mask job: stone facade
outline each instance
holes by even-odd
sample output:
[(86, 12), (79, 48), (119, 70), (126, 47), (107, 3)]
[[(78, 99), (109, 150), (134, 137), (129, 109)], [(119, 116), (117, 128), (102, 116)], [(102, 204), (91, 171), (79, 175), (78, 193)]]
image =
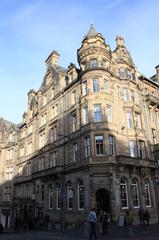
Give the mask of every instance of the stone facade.
[[(117, 220), (119, 215), (129, 210), (135, 224), (138, 224), (138, 211), (140, 207), (147, 208), (151, 215), (151, 222), (158, 222), (158, 171), (158, 157), (159, 129), (158, 125), (159, 119), (159, 98), (158, 67), (156, 67), (156, 74), (151, 78), (147, 78), (137, 70), (121, 36), (116, 37), (116, 48), (113, 52), (105, 41), (104, 37), (94, 29), (92, 24), (89, 31), (84, 38), (77, 53), (79, 69), (72, 63), (65, 69), (58, 65), (59, 55), (55, 50), (50, 54), (46, 61), (46, 72), (41, 86), (38, 91), (30, 90), (28, 94), (28, 107), (23, 116), (23, 123), (19, 125), (10, 124), (10, 130), (5, 127), (6, 121), (1, 120), (2, 125), (1, 132), (6, 132), (5, 141), (1, 141), (0, 150), (1, 170), (0, 174), (2, 196), (0, 204), (2, 221), (5, 225), (10, 217), (10, 225), (19, 220), (28, 227), (28, 223), (40, 226), (44, 223), (50, 227), (61, 227), (78, 225), (85, 220), (88, 213), (93, 206), (98, 211), (102, 209), (110, 213), (113, 219)], [(6, 185), (10, 187), (11, 195), (7, 200), (4, 190)], [(12, 170), (12, 174), (7, 173), (8, 167)], [(10, 209), (8, 214), (3, 208)], [(10, 151), (12, 152), (8, 157), (7, 153)]]

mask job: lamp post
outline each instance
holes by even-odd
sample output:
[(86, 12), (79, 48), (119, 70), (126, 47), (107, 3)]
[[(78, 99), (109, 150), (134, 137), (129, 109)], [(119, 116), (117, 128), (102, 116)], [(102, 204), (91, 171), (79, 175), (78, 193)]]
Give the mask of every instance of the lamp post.
[(65, 157), (66, 159), (65, 152), (65, 141), (66, 137), (68, 140), (68, 136), (67, 135), (59, 134), (61, 135), (57, 135), (63, 137), (63, 160), (62, 164), (61, 179), (61, 211), (60, 222), (61, 232), (64, 233), (65, 231), (65, 216), (66, 200), (66, 196), (65, 181)]

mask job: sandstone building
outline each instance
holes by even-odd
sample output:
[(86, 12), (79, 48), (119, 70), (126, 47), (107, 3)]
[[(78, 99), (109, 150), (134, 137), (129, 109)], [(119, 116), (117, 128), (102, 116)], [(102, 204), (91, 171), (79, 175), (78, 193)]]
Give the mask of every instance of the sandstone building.
[(138, 224), (138, 211), (140, 207), (147, 208), (151, 215), (151, 221), (156, 222), (158, 218), (158, 178), (159, 142), (159, 66), (156, 67), (156, 74), (151, 78), (146, 77), (138, 71), (125, 45), (123, 37), (116, 36), (116, 48), (112, 51), (101, 33), (97, 32), (92, 24), (89, 31), (83, 39), (81, 45), (77, 52), (79, 69), (71, 62), (67, 69), (58, 65), (59, 54), (54, 50), (46, 60), (46, 72), (41, 86), (38, 91), (30, 90), (28, 94), (28, 107), (23, 116), (23, 123), (18, 125), (8, 122), (3, 119), (0, 120), (0, 165), (1, 197), (0, 202), (1, 220), (3, 225), (10, 226), (18, 219), (24, 223), (47, 220), (52, 227), (63, 226), (77, 224), (85, 220), (90, 208), (95, 207), (97, 211), (103, 209), (110, 213), (113, 219), (117, 219), (120, 214), (124, 214), (128, 209), (133, 218), (134, 223)]

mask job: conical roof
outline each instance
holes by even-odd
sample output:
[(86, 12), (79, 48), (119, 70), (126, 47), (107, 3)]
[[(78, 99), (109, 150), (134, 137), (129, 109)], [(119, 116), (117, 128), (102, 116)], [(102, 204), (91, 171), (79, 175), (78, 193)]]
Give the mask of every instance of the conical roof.
[(97, 32), (92, 23), (90, 26), (90, 28), (86, 36), (87, 37), (89, 37), (97, 35)]

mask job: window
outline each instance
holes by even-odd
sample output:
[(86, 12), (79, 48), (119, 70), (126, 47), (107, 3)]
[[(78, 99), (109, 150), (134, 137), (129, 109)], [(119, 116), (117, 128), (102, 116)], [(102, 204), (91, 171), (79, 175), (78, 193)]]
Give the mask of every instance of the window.
[(27, 149), (27, 153), (28, 155), (32, 153), (33, 149), (33, 145), (31, 141), (29, 144), (28, 142)]
[(123, 209), (128, 208), (128, 200), (127, 187), (127, 183), (125, 179), (123, 178), (122, 177), (120, 184), (120, 194), (121, 206)]
[(109, 82), (110, 81), (105, 79), (104, 82), (104, 91), (107, 93), (111, 92), (110, 91)]
[(83, 108), (84, 118), (84, 124), (88, 124), (89, 122), (89, 117), (88, 106), (86, 106)]
[(32, 133), (33, 127), (33, 125), (31, 123), (28, 127), (28, 135)]
[(73, 159), (75, 162), (78, 158), (78, 146), (76, 142), (73, 146)]
[(108, 105), (107, 106), (107, 116), (108, 122), (112, 122), (112, 106)]
[(128, 89), (124, 88), (123, 91), (123, 99), (125, 102), (129, 101), (129, 94)]
[(127, 71), (127, 76), (129, 80), (133, 80), (132, 72), (128, 70)]
[(93, 88), (93, 92), (99, 92), (99, 79), (94, 79), (92, 80)]
[(45, 168), (45, 157), (43, 156), (39, 158), (39, 171), (43, 171)]
[(127, 126), (128, 128), (132, 128), (132, 113), (131, 112), (127, 112), (126, 115), (127, 122)]
[(104, 150), (103, 141), (103, 139), (104, 141), (103, 136), (95, 136), (96, 151), (96, 154), (99, 155), (103, 155), (104, 154)]
[(152, 134), (153, 144), (156, 144), (157, 143), (156, 138), (156, 129), (152, 129)]
[(83, 182), (79, 182), (78, 185), (78, 210), (84, 210), (84, 189)]
[(73, 188), (71, 183), (70, 182), (67, 186), (67, 206), (68, 210), (72, 210), (73, 208)]
[(55, 95), (55, 90), (54, 86), (51, 90), (51, 98), (53, 99)]
[(73, 73), (72, 71), (69, 75), (69, 82), (70, 84), (73, 80)]
[(39, 146), (40, 148), (44, 146), (45, 144), (45, 132), (40, 132), (39, 135)]
[(28, 177), (31, 173), (31, 162), (28, 162), (26, 165), (26, 174)]
[(50, 160), (49, 164), (50, 168), (57, 166), (56, 165), (57, 156), (57, 152), (55, 151), (53, 152), (51, 152), (50, 155)]
[(61, 188), (59, 184), (57, 187), (57, 196), (56, 207), (57, 209), (61, 209), (61, 199), (62, 195), (61, 197), (62, 192), (61, 194)]
[(142, 159), (145, 157), (145, 145), (144, 141), (138, 141), (138, 156), (141, 160)]
[(131, 157), (135, 157), (135, 142), (132, 140), (130, 140), (129, 143), (130, 155)]
[(13, 157), (13, 149), (8, 149), (7, 152), (7, 160), (11, 160)]
[(138, 129), (142, 129), (141, 115), (142, 114), (137, 113), (135, 114), (136, 116), (136, 126)]
[(115, 140), (114, 136), (109, 135), (108, 140), (109, 138), (109, 152), (110, 156), (115, 156)]
[(72, 94), (72, 104), (76, 104), (76, 92), (75, 90)]
[(41, 200), (43, 203), (44, 199), (44, 185), (41, 185)]
[(139, 197), (138, 188), (138, 184), (136, 179), (132, 179), (131, 189), (132, 201), (134, 209), (135, 207), (139, 207)]
[(52, 209), (53, 207), (53, 189), (51, 185), (49, 185), (49, 209)]
[(3, 198), (4, 196), (4, 201), (11, 201), (11, 190), (12, 190), (11, 186), (8, 186), (4, 187), (4, 195)]
[(87, 136), (84, 140), (84, 153), (85, 157), (89, 157), (90, 155), (90, 138), (88, 137)]
[(125, 69), (121, 67), (119, 70), (119, 75), (121, 79), (125, 79), (126, 78), (126, 74)]
[(47, 120), (46, 117), (46, 113), (45, 113), (41, 115), (41, 125), (42, 127), (45, 123), (46, 125)]
[(24, 155), (24, 147), (23, 145), (20, 149), (19, 155), (21, 156), (19, 157), (23, 157)]
[(83, 84), (83, 94), (84, 96), (88, 94), (88, 92), (87, 81), (84, 81)]
[(130, 90), (130, 98), (131, 102), (133, 102), (134, 104), (135, 100), (135, 94), (133, 90)]
[(145, 180), (144, 187), (145, 202), (146, 207), (150, 207), (151, 205), (150, 191), (149, 183), (148, 180)]
[(51, 142), (53, 142), (57, 140), (57, 127), (55, 126), (51, 128), (51, 135), (50, 137), (51, 139), (50, 138)]
[(47, 103), (47, 94), (45, 94), (43, 98), (43, 105), (44, 107)]
[(94, 122), (101, 122), (102, 115), (101, 108), (101, 104), (94, 104)]
[(25, 129), (21, 131), (21, 139), (25, 137)]
[(10, 167), (6, 167), (5, 176), (6, 174), (6, 180), (11, 180), (13, 177), (13, 166), (8, 166)]
[(92, 68), (96, 68), (97, 66), (97, 60), (95, 59), (91, 59), (90, 64), (91, 69)]
[(73, 132), (77, 130), (77, 118), (76, 113), (73, 113), (72, 116), (72, 130)]
[(55, 118), (58, 114), (58, 104), (56, 104), (56, 105), (52, 107), (52, 118)]

